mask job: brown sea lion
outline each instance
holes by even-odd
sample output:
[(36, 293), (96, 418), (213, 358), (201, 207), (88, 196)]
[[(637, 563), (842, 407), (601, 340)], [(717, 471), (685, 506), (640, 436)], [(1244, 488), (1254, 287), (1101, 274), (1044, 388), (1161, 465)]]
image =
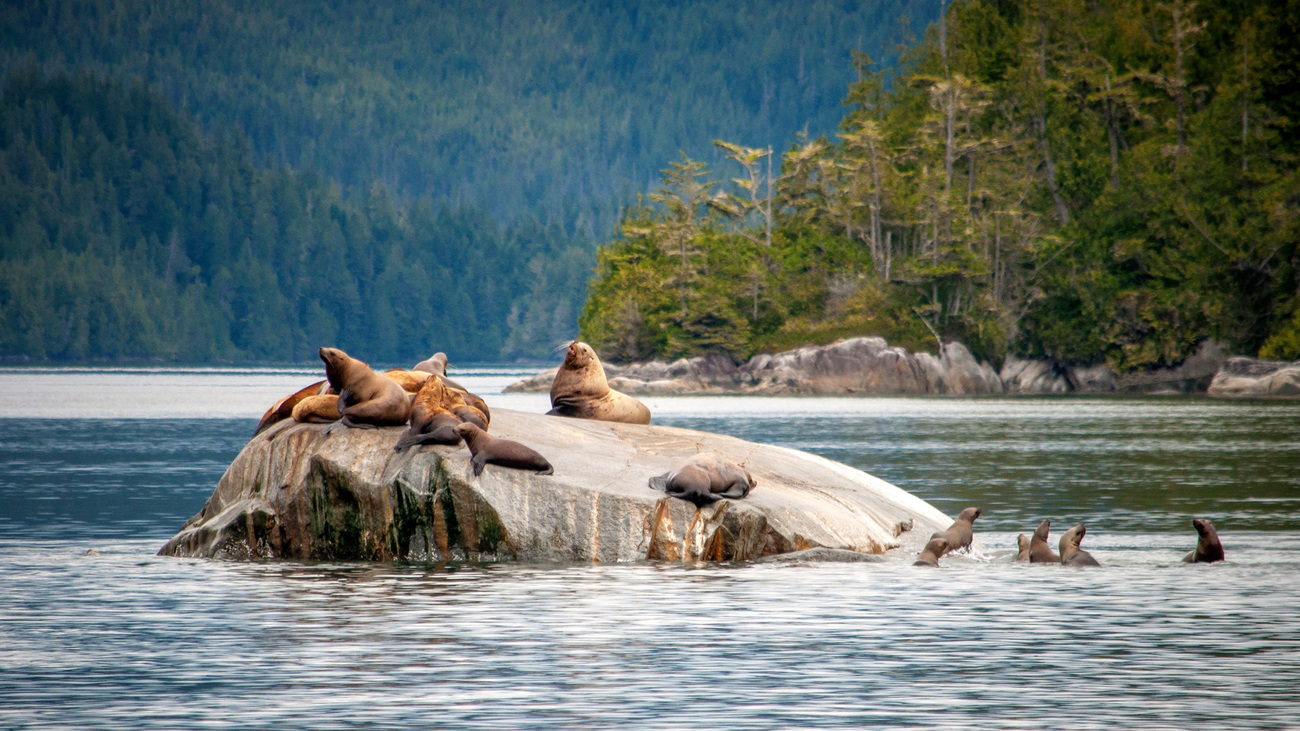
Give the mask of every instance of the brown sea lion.
[(1034, 531), (1030, 544), (1029, 559), (1030, 563), (1060, 563), (1061, 557), (1051, 550), (1047, 542), (1050, 526), (1050, 519), (1044, 519)]
[(1080, 544), (1086, 533), (1086, 527), (1081, 523), (1067, 530), (1062, 536), (1059, 543), (1060, 553), (1060, 560), (1062, 564), (1076, 566), (1100, 566), (1099, 562), (1088, 552), (1080, 548)]
[(942, 534), (935, 534), (924, 548), (913, 565), (920, 566), (938, 567), (938, 561), (940, 557), (948, 552), (951, 548)]
[[(449, 391), (457, 392), (464, 404), (471, 407), (479, 412), (479, 416), (484, 420), (480, 427), (486, 430), (490, 421), (491, 416), (489, 407), (483, 399), (477, 395), (462, 388), (452, 386), (450, 381), (446, 379), (442, 379), (443, 383), (447, 386)], [(465, 419), (472, 421), (472, 419)]]
[(973, 522), (983, 513), (980, 508), (972, 506), (963, 510), (947, 530), (933, 534), (930, 538), (945, 537), (948, 546), (947, 551), (955, 551), (961, 549), (969, 549), (973, 539)]
[(1225, 553), (1214, 526), (1206, 519), (1193, 519), (1193, 525), (1198, 533), (1198, 540), (1196, 548), (1181, 560), (1190, 563), (1215, 562), (1225, 560)]
[(444, 352), (437, 352), (429, 358), (415, 365), (412, 370), (425, 372), (440, 376), (447, 376), (447, 370), (448, 358)]
[(448, 390), (438, 378), (430, 376), (414, 398), (410, 418), (410, 426), (393, 448), (397, 452), (418, 444), (433, 444), (458, 445), (462, 438), (454, 432), (454, 427), (462, 422), (461, 418), (451, 411), (448, 407), (458, 404), (460, 408), (467, 408), (459, 398), (449, 396)]
[(1014, 560), (1016, 562), (1028, 562), (1030, 559), (1030, 548), (1031, 542), (1029, 538), (1023, 534), (1017, 535), (1018, 553)]
[(254, 436), (261, 433), (267, 428), (278, 422), (291, 417), (294, 409), (302, 400), (311, 396), (321, 395), (330, 391), (329, 383), (323, 380), (312, 384), (296, 392), (277, 401), (263, 416), (257, 426)]
[(649, 409), (639, 400), (610, 388), (603, 368), (594, 350), (585, 343), (574, 341), (567, 348), (565, 359), (556, 374), (550, 392), (552, 408), (547, 414), (577, 418), (640, 424), (648, 424), (652, 418)]
[(411, 403), (406, 391), (396, 382), (373, 371), (366, 363), (351, 357), (341, 350), (333, 348), (320, 348), (319, 354), (326, 367), (327, 379), (332, 387), (339, 395), (339, 408), (342, 415), (339, 424), (348, 427), (359, 427), (400, 426), (406, 423), (410, 415)]
[(339, 410), (339, 397), (335, 394), (326, 394), (324, 395), (311, 396), (299, 402), (294, 408), (292, 414), (293, 420), (302, 423), (328, 423), (338, 421), (341, 417)]
[(717, 453), (706, 452), (694, 455), (686, 460), (684, 464), (673, 471), (650, 478), (649, 483), (651, 488), (667, 492), (672, 497), (676, 497), (694, 503), (698, 508), (712, 503), (722, 498), (739, 499), (746, 497), (756, 484), (748, 471)]
[(553, 467), (540, 453), (518, 442), (493, 437), (471, 423), (465, 422), (454, 427), (455, 433), (463, 438), (472, 456), (471, 463), (474, 475), (480, 475), (487, 463), (510, 468), (535, 471), (539, 474), (546, 475), (553, 473)]
[(381, 374), (384, 376), (398, 383), (407, 393), (417, 393), (427, 380), (433, 377), (433, 375), (423, 371), (419, 371), (400, 369), (391, 369)]

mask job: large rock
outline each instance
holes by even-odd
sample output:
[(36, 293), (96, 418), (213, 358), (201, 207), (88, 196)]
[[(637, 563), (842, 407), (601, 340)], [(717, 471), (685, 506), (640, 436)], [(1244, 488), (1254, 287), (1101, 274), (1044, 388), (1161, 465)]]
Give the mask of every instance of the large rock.
[[(323, 426), (284, 422), (250, 441), (226, 471), (206, 505), (160, 550), (161, 555), (245, 558), (268, 557), (326, 560), (410, 560), (489, 559), (619, 561), (644, 559), (693, 560), (740, 560), (821, 548), (878, 554), (901, 546), (917, 551), (932, 532), (948, 527), (950, 519), (924, 501), (861, 471), (799, 451), (684, 429), (599, 422), (493, 409), (492, 435), (522, 441), (548, 457), (556, 472), (547, 476), (489, 465), (480, 477), (472, 476), (466, 447), (426, 446), (398, 455), (392, 448), (402, 429), (338, 429), (326, 437)], [(668, 471), (699, 450), (715, 450), (748, 467), (758, 485), (744, 500), (724, 500), (702, 509), (648, 488), (648, 478)], [(910, 520), (912, 530), (895, 535)]]
[(1209, 396), (1225, 398), (1300, 398), (1300, 362), (1267, 361), (1238, 357), (1229, 359), (1214, 377), (1208, 389)]

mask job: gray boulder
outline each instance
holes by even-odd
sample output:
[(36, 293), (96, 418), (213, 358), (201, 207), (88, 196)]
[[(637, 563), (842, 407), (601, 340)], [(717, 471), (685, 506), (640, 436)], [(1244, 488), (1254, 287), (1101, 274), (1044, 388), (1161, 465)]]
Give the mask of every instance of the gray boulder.
[(1300, 361), (1266, 361), (1240, 357), (1229, 358), (1214, 377), (1208, 389), (1208, 394), (1213, 397), (1230, 398), (1300, 398)]
[[(494, 409), (491, 434), (525, 443), (543, 453), (555, 468), (552, 476), (489, 465), (480, 477), (472, 476), (466, 447), (424, 446), (398, 455), (392, 448), (403, 429), (337, 429), (326, 437), (323, 425), (281, 423), (251, 440), (228, 468), (204, 507), (160, 551), (161, 555), (249, 559), (268, 557), (308, 560), (537, 560), (541, 561), (742, 560), (821, 548), (876, 554), (900, 547), (913, 552), (925, 538), (952, 521), (932, 506), (894, 486), (850, 467), (799, 451), (683, 429), (589, 421)], [(701, 450), (713, 450), (748, 468), (758, 484), (747, 498), (700, 508), (651, 489), (647, 481)], [(897, 535), (897, 527), (910, 521), (914, 529)]]

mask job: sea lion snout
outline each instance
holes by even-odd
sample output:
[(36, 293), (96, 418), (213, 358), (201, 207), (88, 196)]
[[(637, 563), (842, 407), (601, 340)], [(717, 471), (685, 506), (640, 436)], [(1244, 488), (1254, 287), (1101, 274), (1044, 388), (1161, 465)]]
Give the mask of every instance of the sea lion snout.
[(1206, 533), (1206, 522), (1202, 519), (1197, 518), (1192, 521), (1194, 527), (1198, 533), (1198, 534), (1203, 535)]

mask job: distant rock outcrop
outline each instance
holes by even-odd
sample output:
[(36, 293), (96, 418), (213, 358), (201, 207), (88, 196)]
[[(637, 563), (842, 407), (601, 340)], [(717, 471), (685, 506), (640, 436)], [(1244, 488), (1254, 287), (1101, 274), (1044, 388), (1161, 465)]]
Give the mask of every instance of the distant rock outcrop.
[[(497, 559), (598, 561), (667, 560), (743, 560), (820, 548), (837, 550), (806, 554), (805, 560), (849, 560), (847, 552), (878, 554), (902, 545), (911, 553), (918, 542), (952, 521), (921, 499), (856, 469), (799, 451), (684, 429), (601, 422), (494, 409), (491, 430), (495, 436), (520, 441), (540, 451), (554, 466), (553, 476), (489, 465), (479, 477), (472, 476), (467, 448), (431, 445), (396, 454), (393, 449), (401, 428), (342, 429), (325, 436), (323, 425), (282, 422), (251, 440), (231, 464), (204, 507), (159, 551), (162, 555), (215, 557), (369, 561)], [(721, 500), (702, 509), (649, 488), (649, 478), (675, 468), (687, 455), (712, 449), (749, 470), (758, 484), (744, 500)]]
[(1208, 392), (1210, 396), (1228, 398), (1300, 398), (1300, 361), (1266, 361), (1236, 357), (1230, 359), (1214, 377), (1209, 386)]

